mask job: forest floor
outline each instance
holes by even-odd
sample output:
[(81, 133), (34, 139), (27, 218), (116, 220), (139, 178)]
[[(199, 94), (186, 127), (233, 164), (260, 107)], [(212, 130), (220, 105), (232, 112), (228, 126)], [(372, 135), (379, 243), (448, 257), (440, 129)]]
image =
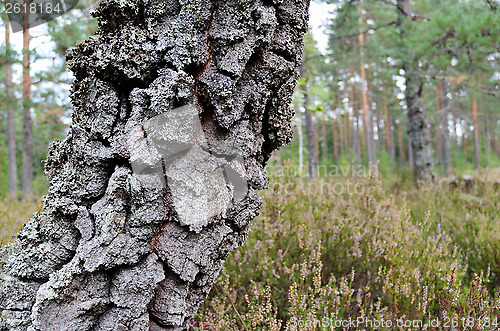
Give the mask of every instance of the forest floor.
[[(380, 181), (376, 178), (326, 178), (310, 181), (286, 172), (272, 178), (270, 188), (261, 193), (264, 203), (260, 216), (255, 220), (247, 242), (229, 257), (221, 274), (209, 297), (201, 308), (193, 325), (193, 330), (279, 330), (286, 326), (288, 330), (320, 330), (337, 329), (339, 323), (355, 320), (362, 324), (350, 329), (371, 329), (366, 323), (382, 323), (380, 330), (392, 323), (395, 329), (420, 330), (427, 323), (427, 329), (437, 329), (433, 323), (439, 323), (439, 327), (455, 326), (457, 330), (497, 328), (496, 322), (500, 323), (499, 305), (500, 272), (500, 168), (482, 173), (480, 177), (459, 177), (418, 189), (410, 182), (397, 179)], [(40, 208), (41, 203), (14, 202), (5, 200), (0, 202), (0, 240), (2, 245), (8, 243), (34, 212)]]

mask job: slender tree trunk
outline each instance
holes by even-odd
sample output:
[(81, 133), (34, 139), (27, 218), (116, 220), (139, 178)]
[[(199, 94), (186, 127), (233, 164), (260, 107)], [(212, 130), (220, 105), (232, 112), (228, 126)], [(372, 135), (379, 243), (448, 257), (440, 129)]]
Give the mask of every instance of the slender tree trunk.
[[(313, 116), (314, 130), (315, 135), (314, 138), (315, 158), (316, 156), (315, 164), (319, 166), (320, 147), (319, 146), (319, 133), (320, 129), (318, 121), (319, 121), (318, 117), (317, 116)], [(317, 175), (319, 175), (319, 173), (317, 170)]]
[[(468, 144), (469, 142), (468, 137), (465, 136), (465, 132), (463, 138), (462, 136), (463, 142), (463, 152), (464, 158), (466, 161), (467, 164), (469, 161), (469, 157)], [(466, 129), (467, 133), (468, 133), (468, 128), (467, 131)]]
[[(489, 133), (488, 116), (484, 115), (482, 123), (483, 123), (483, 129), (484, 134), (483, 135), (482, 152), (485, 157), (486, 161), (485, 166), (488, 167), (490, 166), (489, 159), (490, 152), (489, 141), (490, 141), (489, 137)], [(481, 101), (480, 105), (480, 109), (484, 109), (483, 106), (483, 102)]]
[(405, 159), (405, 151), (403, 143), (403, 138), (402, 121), (400, 117), (398, 124), (398, 136), (399, 154), (399, 158), (400, 168), (402, 169), (404, 165)]
[[(418, 61), (413, 54), (409, 51), (406, 59), (403, 65), (403, 69), (405, 72), (405, 96), (408, 109), (408, 130), (412, 148), (411, 154), (414, 164), (414, 170), (417, 180), (429, 181), (434, 179), (431, 142), (425, 109), (422, 103), (423, 97), (423, 81), (419, 70)], [(406, 30), (404, 21), (409, 22), (412, 18), (411, 4), (409, 0), (397, 0), (398, 23), (400, 30), (401, 38), (406, 38)]]
[(342, 109), (342, 95), (339, 86), (338, 91), (337, 105), (339, 117), (339, 124), (340, 146), (340, 152), (339, 150), (340, 156), (344, 154), (346, 144), (348, 140), (345, 133), (347, 129), (344, 111)]
[(335, 118), (332, 119), (332, 132), (333, 146), (333, 150), (334, 164), (338, 166), (339, 152), (339, 146), (341, 142), (340, 140), (340, 136), (338, 133), (338, 114), (336, 111)]
[(458, 152), (459, 139), (458, 138), (458, 117), (456, 107), (454, 89), (454, 83), (450, 81), (451, 104), (451, 114), (452, 118), (453, 128), (454, 152)]
[(339, 155), (343, 155), (345, 146), (347, 140), (344, 135), (344, 115), (342, 111), (342, 95), (340, 89), (340, 87), (338, 87), (337, 92), (337, 111), (338, 117), (337, 117), (339, 136)]
[(353, 140), (352, 138), (354, 152), (357, 164), (355, 165), (359, 166), (362, 165), (361, 148), (361, 139), (362, 141), (360, 126), (360, 119), (359, 108), (357, 102), (355, 98), (356, 94), (355, 87), (355, 82), (352, 82), (350, 92), (350, 101), (352, 106), (353, 112), (353, 128), (352, 132), (353, 136)]
[(360, 60), (361, 58), (360, 69), (362, 82), (361, 89), (363, 116), (363, 127), (364, 137), (363, 141), (365, 141), (370, 167), (375, 166), (377, 162), (376, 155), (376, 148), (375, 146), (372, 108), (368, 100), (368, 84), (364, 56), (365, 58), (364, 43), (365, 36), (362, 30), (363, 23), (361, 2), (358, 2), (358, 9), (359, 17), (358, 22), (360, 26), (358, 38), (360, 51)]
[(479, 145), (478, 122), (478, 111), (476, 98), (474, 89), (476, 85), (476, 81), (473, 72), (472, 77), (472, 86), (473, 90), (471, 94), (471, 106), (472, 110), (473, 130), (474, 155), (474, 161), (475, 169), (479, 171), (480, 165), (480, 152)]
[(445, 176), (450, 176), (451, 164), (450, 142), (449, 127), (449, 115), (450, 103), (447, 96), (447, 87), (446, 80), (441, 81), (441, 82), (441, 91), (443, 96), (441, 105), (442, 107), (442, 130), (441, 128), (442, 136), (442, 145), (444, 170)]
[[(33, 200), (33, 144), (32, 129), (31, 106), (31, 88), (30, 65), (30, 41), (32, 37), (29, 33), (29, 13), (23, 14), (23, 99), (23, 142), (22, 165), (22, 191), (23, 199), (29, 200)], [(30, 8), (31, 0), (24, 0), (25, 7)]]
[(302, 176), (304, 169), (304, 152), (303, 154), (304, 148), (303, 130), (302, 125), (302, 114), (300, 110), (300, 105), (298, 100), (294, 100), (294, 104), (296, 115), (297, 120), (298, 122), (297, 126), (298, 130), (299, 146), (299, 172), (300, 176)]
[(328, 157), (327, 134), (326, 121), (324, 113), (321, 119), (322, 140), (322, 159), (324, 160)]
[(51, 186), (43, 207), (21, 231), (17, 248), (2, 265), (0, 272), (0, 330), (42, 331), (114, 330), (187, 330), (199, 306), (207, 296), (227, 256), (244, 241), (262, 202), (255, 190), (268, 186), (265, 166), (273, 151), (291, 139), (293, 111), (290, 106), (302, 52), (302, 36), (307, 31), (309, 1), (303, 0), (286, 0), (278, 2), (250, 2), (243, 6), (238, 2), (185, 0), (172, 7), (157, 7), (157, 2), (133, 0), (123, 1), (101, 1), (95, 12), (100, 25), (97, 37), (89, 38), (67, 53), (67, 62), (75, 77), (72, 98), (74, 108), (73, 123), (66, 139), (51, 144), (45, 168)]
[(309, 177), (313, 178), (317, 176), (317, 171), (318, 165), (316, 161), (317, 159), (315, 143), (315, 136), (316, 138), (315, 128), (312, 117), (312, 114), (309, 109), (310, 101), (308, 90), (307, 74), (305, 64), (303, 60), (300, 67), (300, 73), (301, 77), (305, 79), (305, 83), (301, 87), (304, 97), (304, 109), (306, 121), (307, 148), (308, 150), (308, 167)]
[(395, 161), (396, 149), (395, 130), (396, 132), (395, 126), (393, 130), (392, 127), (392, 126), (394, 123), (392, 112), (391, 110), (389, 113), (389, 122), (391, 125), (390, 135), (392, 144), (391, 143), (391, 147), (390, 154), (393, 162)]
[(443, 97), (442, 93), (441, 95), (440, 83), (436, 83), (435, 90), (436, 114), (435, 133), (435, 141), (436, 147), (435, 147), (439, 172), (440, 175), (443, 175), (443, 170), (444, 166), (443, 161), (443, 156), (442, 135), (443, 137), (442, 128), (442, 122), (443, 122), (441, 101)]
[(394, 161), (395, 156), (394, 154), (393, 139), (391, 127), (392, 125), (392, 117), (389, 113), (389, 109), (388, 108), (386, 95), (384, 93), (383, 98), (383, 105), (385, 121), (385, 126), (386, 146), (388, 153), (390, 156), (392, 161)]
[(410, 171), (415, 172), (415, 166), (416, 168), (415, 161), (415, 157), (413, 143), (412, 139), (413, 139), (411, 134), (409, 134), (408, 137), (408, 159), (409, 167)]
[(5, 31), (6, 51), (8, 58), (5, 65), (7, 104), (7, 122), (8, 144), (8, 154), (9, 158), (8, 163), (8, 194), (11, 199), (17, 199), (17, 164), (16, 147), (15, 124), (14, 99), (12, 80), (12, 75), (10, 39), (10, 31), (8, 19), (5, 19)]

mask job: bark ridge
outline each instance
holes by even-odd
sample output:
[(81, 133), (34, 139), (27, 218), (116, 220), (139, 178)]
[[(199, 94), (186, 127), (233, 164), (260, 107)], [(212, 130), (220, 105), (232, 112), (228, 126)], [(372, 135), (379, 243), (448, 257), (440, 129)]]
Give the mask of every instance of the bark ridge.
[[(0, 330), (186, 330), (199, 305), (207, 295), (226, 257), (246, 239), (250, 222), (257, 214), (261, 204), (255, 190), (266, 188), (268, 182), (264, 167), (272, 152), (291, 139), (291, 121), (293, 114), (290, 103), (302, 54), (302, 37), (307, 28), (308, 0), (211, 1), (207, 0), (109, 0), (101, 3), (95, 13), (100, 25), (98, 32), (67, 53), (67, 61), (76, 78), (72, 91), (73, 123), (67, 138), (51, 145), (44, 169), (51, 185), (42, 210), (33, 216), (19, 235), (19, 243), (3, 259), (0, 289)], [(130, 133), (155, 117), (188, 105), (197, 110), (208, 149), (198, 148), (198, 153), (205, 153), (221, 164), (231, 162), (221, 157), (237, 150), (244, 166), (248, 188), (245, 196), (235, 202), (223, 213), (211, 217), (199, 227), (183, 226), (179, 220), (169, 186), (157, 183), (166, 177), (164, 159), (158, 173), (138, 173), (132, 170)], [(144, 139), (150, 142), (154, 137), (144, 129)], [(229, 182), (226, 190), (234, 193)]]

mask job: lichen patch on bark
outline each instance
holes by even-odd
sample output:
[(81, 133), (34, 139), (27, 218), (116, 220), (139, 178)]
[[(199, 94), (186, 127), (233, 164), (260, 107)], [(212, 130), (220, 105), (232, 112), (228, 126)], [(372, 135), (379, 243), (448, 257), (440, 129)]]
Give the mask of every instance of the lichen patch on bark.
[[(2, 267), (0, 290), (0, 330), (185, 330), (216, 279), (226, 257), (245, 240), (251, 220), (257, 215), (261, 202), (255, 191), (268, 185), (265, 166), (273, 151), (291, 140), (291, 121), (293, 114), (290, 104), (302, 51), (302, 37), (307, 27), (308, 0), (225, 1), (219, 0), (110, 0), (101, 2), (95, 13), (100, 25), (98, 32), (68, 52), (67, 61), (76, 78), (72, 92), (74, 110), (72, 127), (66, 139), (51, 144), (45, 167), (50, 186), (43, 209), (30, 220), (19, 235), (20, 243)], [(172, 132), (182, 141), (182, 128), (171, 131), (148, 132), (147, 121), (188, 105), (195, 107), (205, 141), (193, 150), (193, 160), (206, 159), (194, 168), (189, 158), (178, 164), (178, 172), (169, 174), (166, 160), (161, 157), (154, 173), (134, 171), (134, 152), (132, 146), (141, 147), (144, 155), (155, 139), (167, 139)], [(211, 161), (211, 166), (224, 168), (229, 183), (214, 180), (213, 184), (228, 190), (229, 208), (213, 208), (207, 220), (206, 205), (189, 202), (185, 196), (169, 187), (169, 179), (184, 183), (186, 190), (199, 188), (189, 171), (202, 173)], [(175, 203), (179, 198), (185, 206), (184, 216), (191, 212), (204, 220), (195, 228), (181, 221)], [(243, 174), (248, 185), (238, 190), (234, 184)], [(236, 151), (240, 159), (223, 157)]]

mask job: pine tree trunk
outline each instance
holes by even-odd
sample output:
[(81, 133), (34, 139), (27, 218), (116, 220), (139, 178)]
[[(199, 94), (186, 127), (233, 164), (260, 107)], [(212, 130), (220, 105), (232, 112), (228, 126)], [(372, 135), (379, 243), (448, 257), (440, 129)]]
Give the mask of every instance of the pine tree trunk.
[[(403, 69), (405, 72), (405, 97), (408, 109), (408, 125), (409, 139), (411, 143), (411, 158), (416, 178), (421, 181), (434, 180), (432, 152), (430, 135), (425, 110), (422, 103), (423, 99), (423, 80), (419, 71), (418, 61), (411, 52), (408, 52), (407, 57), (404, 62)], [(405, 27), (403, 23), (403, 16), (407, 21), (412, 19), (411, 5), (409, 0), (397, 0), (398, 21), (401, 37), (405, 38), (406, 34)]]
[(389, 111), (387, 103), (387, 98), (385, 94), (383, 96), (383, 103), (384, 115), (386, 138), (386, 146), (388, 153), (391, 158), (393, 162), (395, 158), (394, 139), (393, 133), (391, 129), (392, 125), (392, 114), (389, 114)]
[[(480, 166), (480, 154), (479, 145), (478, 122), (478, 115), (477, 102), (474, 93), (476, 92), (472, 90), (471, 97), (472, 118), (473, 122), (473, 132), (474, 154), (474, 160), (475, 170), (479, 170)], [(476, 83), (474, 75), (472, 75), (472, 84), (473, 90), (476, 85)]]
[(336, 116), (332, 120), (332, 131), (333, 149), (334, 165), (338, 165), (339, 154), (340, 136), (338, 132), (338, 125), (339, 127), (338, 120), (338, 115), (336, 111)]
[(298, 123), (297, 126), (298, 130), (299, 148), (299, 172), (300, 176), (302, 176), (304, 169), (304, 152), (303, 154), (304, 148), (303, 130), (302, 123), (302, 114), (300, 110), (300, 105), (298, 100), (294, 100), (294, 106)]
[(399, 153), (399, 157), (400, 169), (402, 169), (405, 161), (405, 151), (403, 143), (403, 138), (402, 121), (400, 117), (398, 124), (398, 137)]
[(458, 130), (458, 123), (459, 119), (457, 113), (454, 90), (454, 83), (450, 81), (451, 104), (451, 114), (453, 123), (454, 151), (458, 152), (459, 147)]
[(451, 164), (450, 142), (449, 127), (449, 114), (450, 104), (447, 95), (447, 87), (446, 80), (442, 80), (441, 83), (442, 100), (441, 104), (442, 108), (441, 113), (442, 111), (442, 130), (441, 128), (442, 136), (442, 145), (444, 170), (445, 176), (450, 176)]
[(443, 161), (443, 154), (442, 135), (443, 137), (442, 126), (443, 119), (442, 112), (442, 106), (441, 101), (443, 96), (438, 82), (435, 87), (436, 116), (436, 122), (434, 126), (435, 134), (435, 145), (436, 145), (435, 149), (437, 157), (437, 166), (439, 170), (440, 175), (443, 175), (444, 162)]
[[(30, 42), (32, 37), (29, 33), (29, 13), (23, 15), (23, 84), (23, 138), (22, 161), (22, 195), (24, 200), (33, 200), (33, 143), (32, 130), (31, 107), (31, 88), (30, 65)], [(25, 7), (30, 9), (31, 0), (24, 0)]]
[(313, 178), (317, 176), (317, 167), (318, 169), (317, 158), (315, 140), (316, 136), (314, 122), (313, 124), (312, 114), (309, 109), (310, 99), (308, 91), (307, 80), (307, 74), (304, 61), (300, 66), (300, 74), (302, 78), (305, 78), (305, 83), (301, 87), (304, 97), (304, 107), (306, 122), (307, 150), (308, 148), (308, 169), (309, 177)]
[(344, 115), (342, 111), (342, 97), (340, 89), (340, 87), (338, 87), (337, 92), (337, 101), (338, 117), (339, 139), (339, 155), (343, 155), (345, 146), (347, 140), (344, 133), (347, 129), (344, 129), (345, 122), (344, 119)]
[(360, 50), (360, 57), (361, 61), (360, 65), (361, 79), (361, 92), (363, 112), (363, 127), (364, 137), (363, 141), (365, 141), (368, 158), (369, 163), (370, 167), (375, 166), (377, 161), (376, 158), (375, 145), (373, 129), (373, 118), (372, 109), (369, 104), (368, 97), (368, 85), (365, 64), (364, 39), (365, 37), (362, 31), (362, 26), (363, 22), (362, 15), (362, 10), (361, 1), (358, 4), (358, 9), (359, 17), (358, 22), (360, 26), (359, 31), (358, 39)]
[[(314, 154), (316, 158), (315, 163), (317, 165), (319, 165), (320, 150), (319, 137), (319, 132), (320, 130), (318, 121), (320, 120), (315, 116), (314, 117), (314, 134), (315, 132), (314, 141), (314, 146), (315, 152)], [(317, 175), (319, 175), (319, 173), (317, 170)]]
[(328, 156), (328, 151), (327, 140), (328, 142), (327, 136), (326, 119), (324, 114), (323, 113), (321, 120), (322, 141), (322, 160), (325, 160)]
[(109, 0), (100, 3), (96, 13), (100, 26), (96, 36), (86, 40), (67, 54), (68, 65), (76, 78), (73, 88), (73, 123), (66, 139), (51, 145), (45, 167), (50, 186), (44, 205), (19, 234), (19, 245), (2, 267), (0, 289), (0, 330), (60, 331), (103, 330), (187, 330), (199, 306), (207, 296), (227, 256), (244, 241), (261, 202), (255, 191), (269, 185), (264, 166), (274, 150), (290, 140), (293, 111), (290, 106), (302, 53), (302, 38), (308, 23), (308, 1), (286, 0), (278, 2), (198, 1)]
[(355, 100), (356, 93), (355, 86), (355, 82), (352, 81), (350, 91), (350, 102), (352, 107), (353, 113), (353, 128), (352, 132), (353, 138), (352, 137), (354, 154), (355, 154), (356, 166), (362, 165), (361, 151), (361, 147), (362, 135), (360, 128), (360, 114), (356, 99)]
[(11, 199), (17, 199), (17, 164), (16, 147), (15, 124), (14, 99), (12, 80), (12, 69), (10, 53), (11, 50), (10, 45), (10, 34), (9, 21), (5, 18), (5, 33), (6, 51), (8, 58), (5, 65), (5, 72), (6, 76), (5, 80), (7, 99), (7, 123), (8, 145), (8, 194)]

